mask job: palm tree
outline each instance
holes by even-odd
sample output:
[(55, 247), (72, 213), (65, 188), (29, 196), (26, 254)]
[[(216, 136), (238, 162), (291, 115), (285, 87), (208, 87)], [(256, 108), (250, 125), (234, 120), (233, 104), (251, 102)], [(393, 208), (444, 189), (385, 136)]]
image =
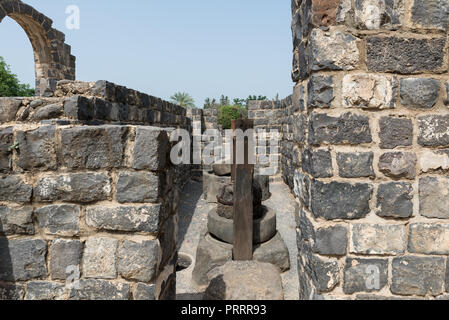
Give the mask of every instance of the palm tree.
[(195, 108), (195, 102), (193, 98), (187, 93), (177, 92), (172, 96), (170, 97), (171, 101), (171, 102), (183, 107), (190, 108)]

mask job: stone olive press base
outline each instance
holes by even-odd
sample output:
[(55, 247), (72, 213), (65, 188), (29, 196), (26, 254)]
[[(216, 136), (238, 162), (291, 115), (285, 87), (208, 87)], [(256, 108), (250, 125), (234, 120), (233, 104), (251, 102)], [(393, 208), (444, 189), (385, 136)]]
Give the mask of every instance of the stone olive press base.
[[(210, 282), (217, 274), (217, 268), (222, 266), (232, 260), (232, 255), (233, 245), (217, 240), (208, 232), (200, 238), (196, 256), (196, 262), (192, 276), (192, 284), (202, 291), (206, 289)], [(288, 248), (278, 231), (270, 241), (254, 246), (253, 260), (260, 262), (264, 262), (272, 264), (279, 268), (282, 273), (290, 269), (290, 262)]]

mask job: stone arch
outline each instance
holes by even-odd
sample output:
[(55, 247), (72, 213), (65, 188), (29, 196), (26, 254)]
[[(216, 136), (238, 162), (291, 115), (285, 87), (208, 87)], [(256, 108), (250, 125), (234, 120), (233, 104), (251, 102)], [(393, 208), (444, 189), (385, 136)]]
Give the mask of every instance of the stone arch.
[(51, 95), (55, 88), (57, 80), (75, 80), (75, 58), (71, 53), (71, 47), (65, 43), (65, 35), (52, 27), (52, 20), (28, 5), (19, 0), (0, 0), (0, 22), (7, 16), (13, 19), (23, 28), (31, 42), (33, 48), (35, 61), (36, 95), (41, 95), (46, 96)]

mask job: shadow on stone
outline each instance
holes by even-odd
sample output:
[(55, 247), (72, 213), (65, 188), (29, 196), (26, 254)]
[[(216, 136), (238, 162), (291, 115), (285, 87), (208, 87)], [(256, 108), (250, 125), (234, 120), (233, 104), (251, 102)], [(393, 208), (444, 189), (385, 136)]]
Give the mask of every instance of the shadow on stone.
[(23, 299), (24, 292), (22, 286), (16, 286), (14, 282), (13, 269), (12, 262), (9, 249), (9, 243), (6, 237), (5, 233), (1, 219), (0, 220), (0, 300), (19, 300)]
[(194, 215), (196, 207), (202, 195), (202, 186), (193, 188), (191, 187), (192, 183), (201, 185), (202, 183), (197, 182), (192, 180), (191, 182), (186, 184), (182, 190), (181, 201), (178, 208), (183, 208), (179, 215), (178, 232), (178, 248), (182, 244), (184, 240)]

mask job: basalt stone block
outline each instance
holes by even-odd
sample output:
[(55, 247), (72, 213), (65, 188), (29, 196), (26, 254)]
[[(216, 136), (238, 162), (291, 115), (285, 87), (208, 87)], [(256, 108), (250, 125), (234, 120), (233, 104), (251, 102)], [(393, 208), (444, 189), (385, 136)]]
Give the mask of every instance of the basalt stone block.
[(294, 194), (298, 197), (302, 204), (308, 209), (310, 201), (309, 203), (310, 194), (309, 196), (310, 184), (310, 180), (308, 176), (303, 174), (298, 170), (295, 170), (294, 177), (294, 185), (293, 190)]
[(373, 186), (369, 184), (354, 184), (334, 182), (329, 183), (325, 183), (315, 180), (311, 184), (311, 209), (316, 218), (323, 218), (327, 220), (344, 219), (359, 219), (365, 217), (370, 211), (370, 207), (369, 203), (373, 193)]
[(353, 74), (344, 76), (342, 84), (342, 94), (344, 107), (351, 108), (374, 109), (391, 109), (395, 107), (395, 100), (397, 91), (398, 83), (396, 79), (379, 75), (365, 74)]
[(69, 294), (70, 300), (130, 300), (130, 286), (128, 283), (118, 282), (114, 282), (102, 280), (95, 280), (91, 279), (87, 280), (82, 279), (80, 282), (80, 288), (78, 289), (75, 288), (71, 289)]
[(404, 118), (390, 117), (382, 117), (379, 122), (380, 131), (379, 132), (379, 136), (381, 141), (379, 146), (383, 149), (393, 149), (399, 146), (411, 146), (413, 141), (413, 124), (411, 119)]
[(381, 156), (379, 160), (379, 170), (387, 176), (394, 178), (404, 178), (413, 180), (416, 176), (416, 172), (417, 158), (416, 154), (412, 153), (402, 152), (395, 152), (393, 153), (386, 153)]
[(449, 219), (449, 178), (443, 177), (422, 177), (419, 182), (419, 193), (420, 215), (428, 218)]
[(445, 115), (430, 115), (424, 116), (418, 118), (419, 131), (418, 142), (421, 146), (430, 147), (449, 146), (449, 116)]
[(330, 26), (335, 25), (338, 11), (341, 0), (319, 0), (317, 1), (313, 1), (313, 5), (312, 7), (313, 11), (312, 20), (314, 26)]
[(440, 82), (434, 79), (414, 78), (409, 78), (405, 79), (401, 79), (401, 87), (400, 91), (401, 97), (401, 101), (402, 105), (408, 108), (413, 109), (430, 109), (434, 107), (438, 99), (440, 87)]
[(311, 70), (315, 71), (322, 70), (352, 70), (356, 68), (359, 62), (359, 51), (357, 45), (357, 39), (353, 35), (336, 30), (332, 28), (328, 31), (316, 28), (312, 30), (309, 41), (309, 47), (310, 53), (309, 61)]
[(62, 156), (64, 165), (71, 169), (90, 169), (117, 168), (123, 165), (124, 152), (129, 128), (124, 126), (107, 126), (87, 127), (78, 127), (65, 129), (61, 130)]
[(24, 182), (20, 177), (12, 175), (6, 176), (0, 176), (0, 201), (8, 201), (20, 203), (26, 203), (30, 201), (32, 194), (32, 186)]
[(150, 173), (140, 172), (128, 172), (124, 173), (120, 173), (117, 184), (116, 198), (119, 203), (141, 203), (156, 202), (160, 193), (160, 182), (158, 176)]
[(314, 252), (323, 255), (334, 255), (338, 256), (341, 255), (345, 255), (347, 251), (348, 235), (348, 231), (346, 227), (342, 226), (333, 226), (335, 227), (323, 228), (318, 229), (315, 233), (315, 241), (313, 249)]
[(4, 206), (0, 206), (0, 235), (7, 235), (20, 234), (33, 235), (35, 232), (33, 220), (33, 207), (25, 207), (17, 209), (15, 208), (9, 208)]
[(447, 30), (448, 26), (449, 7), (449, 3), (445, 0), (436, 0), (432, 1), (420, 0), (414, 0), (413, 2), (411, 20), (412, 26), (425, 29), (430, 29)]
[(47, 276), (47, 270), (45, 258), (47, 250), (47, 243), (43, 240), (37, 239), (35, 240), (31, 239), (9, 240), (0, 238), (0, 265), (0, 280), (9, 281), (27, 281), (33, 279), (43, 278)]
[(307, 273), (311, 275), (311, 279), (318, 293), (322, 293), (332, 291), (340, 282), (340, 269), (337, 260), (331, 259), (325, 260), (314, 254), (310, 254), (306, 256), (305, 263), (305, 269)]
[(135, 280), (145, 282), (151, 282), (155, 276), (158, 260), (159, 247), (157, 239), (152, 241), (143, 241), (142, 243), (138, 243), (125, 240), (118, 250), (118, 273), (124, 278), (130, 280)]
[(393, 269), (391, 290), (393, 294), (404, 295), (415, 295), (422, 296), (429, 295), (436, 296), (441, 294), (444, 292), (445, 282), (445, 260), (441, 257), (426, 257), (408, 256), (393, 259)]
[(16, 117), (16, 115), (20, 107), (22, 102), (20, 99), (10, 98), (0, 98), (0, 123), (4, 123), (12, 121), (14, 121)]
[(329, 108), (331, 104), (334, 99), (334, 85), (332, 76), (312, 75), (309, 80), (308, 87), (308, 107)]
[(369, 71), (382, 72), (392, 72), (402, 74), (412, 74), (424, 72), (438, 72), (444, 69), (444, 56), (446, 39), (442, 37), (424, 39), (410, 38), (388, 37), (371, 36), (367, 38), (366, 48), (367, 60), (367, 67)]
[(307, 120), (306, 116), (302, 114), (298, 114), (300, 115), (293, 115), (292, 122), (293, 137), (292, 137), (295, 142), (299, 144), (303, 144), (306, 142), (306, 138)]
[(85, 97), (76, 95), (76, 96), (71, 97), (64, 100), (63, 107), (64, 113), (66, 117), (77, 120), (93, 120), (95, 116), (95, 109), (93, 104), (93, 100)]
[(388, 265), (389, 263), (387, 259), (370, 259), (348, 258), (347, 257), (344, 272), (343, 290), (345, 294), (351, 294), (359, 292), (376, 292), (382, 290), (388, 283)]
[(0, 129), (0, 173), (7, 173), (11, 171), (12, 167), (11, 159), (12, 155), (12, 150), (9, 148), (14, 144), (13, 139), (13, 127), (8, 127), (6, 128)]
[(355, 254), (376, 255), (396, 255), (405, 253), (406, 239), (406, 230), (404, 225), (390, 225), (368, 224), (351, 224), (350, 245), (350, 252)]
[(34, 281), (26, 284), (26, 291), (25, 300), (30, 300), (34, 301), (43, 300), (66, 300), (65, 285), (60, 283), (55, 282), (39, 281)]
[(134, 300), (143, 301), (150, 301), (155, 300), (155, 285), (149, 285), (142, 283), (138, 283), (135, 288), (133, 292), (133, 296)]
[(51, 104), (49, 105), (43, 106), (36, 109), (34, 113), (31, 117), (32, 122), (33, 121), (38, 121), (52, 119), (56, 119), (60, 117), (63, 113), (63, 108), (61, 105), (57, 104)]
[(16, 136), (19, 147), (18, 158), (17, 163), (19, 167), (25, 170), (53, 170), (57, 168), (55, 137), (55, 126), (46, 126), (30, 131), (16, 131)]
[(83, 245), (79, 240), (65, 240), (57, 239), (53, 240), (49, 248), (50, 274), (52, 280), (66, 280), (70, 274), (68, 268), (71, 267), (80, 267)]
[(25, 291), (23, 286), (22, 285), (1, 283), (0, 286), (0, 300), (3, 301), (10, 301), (23, 300), (24, 295)]
[(159, 128), (151, 127), (138, 127), (136, 130), (136, 135), (133, 153), (134, 160), (133, 164), (135, 169), (140, 170), (150, 170), (154, 171), (162, 169), (166, 166), (167, 158), (167, 153), (169, 150), (169, 141), (167, 132)]
[(313, 145), (319, 145), (323, 143), (334, 144), (351, 144), (355, 145), (372, 142), (372, 136), (370, 130), (369, 117), (358, 115), (350, 113), (346, 113), (338, 117), (331, 117), (326, 114), (316, 113), (312, 113), (309, 125), (309, 143)]
[(158, 225), (160, 221), (161, 211), (162, 209), (160, 204), (156, 205), (138, 206), (100, 207), (102, 206), (93, 207), (89, 207), (86, 212), (86, 223), (90, 226), (101, 230), (131, 232), (141, 232), (154, 233), (158, 231)]
[(356, 26), (361, 29), (376, 30), (382, 28), (397, 30), (402, 25), (403, 21), (405, 8), (404, 5), (405, 1), (401, 0), (386, 0), (381, 1), (375, 0), (356, 0), (354, 13)]
[(449, 254), (449, 224), (418, 223), (410, 224), (410, 228), (409, 241), (408, 248), (409, 252), (414, 253), (434, 255), (445, 255)]
[(43, 202), (64, 201), (62, 202), (88, 203), (105, 200), (109, 198), (111, 191), (111, 185), (110, 178), (104, 174), (80, 173), (49, 177), (44, 177), (39, 180), (34, 190), (34, 193), (37, 201)]
[(109, 279), (115, 279), (117, 276), (117, 268), (116, 264), (117, 250), (119, 241), (115, 239), (105, 238), (89, 238), (86, 242), (83, 257), (83, 276), (86, 278)]
[(331, 152), (328, 150), (320, 150), (314, 151), (307, 149), (302, 152), (302, 167), (303, 171), (310, 174), (315, 178), (328, 178), (333, 176), (333, 172)]
[(347, 178), (374, 177), (375, 175), (373, 165), (373, 161), (374, 155), (371, 151), (366, 153), (337, 153), (337, 161), (339, 172), (340, 177)]
[(46, 234), (54, 235), (67, 236), (74, 236), (79, 234), (79, 228), (80, 208), (75, 205), (53, 205), (40, 208), (35, 211), (40, 228), (43, 229)]
[(381, 217), (390, 218), (410, 218), (413, 214), (413, 186), (409, 183), (400, 183), (393, 182), (379, 185), (378, 191), (377, 202), (377, 210), (376, 214)]

